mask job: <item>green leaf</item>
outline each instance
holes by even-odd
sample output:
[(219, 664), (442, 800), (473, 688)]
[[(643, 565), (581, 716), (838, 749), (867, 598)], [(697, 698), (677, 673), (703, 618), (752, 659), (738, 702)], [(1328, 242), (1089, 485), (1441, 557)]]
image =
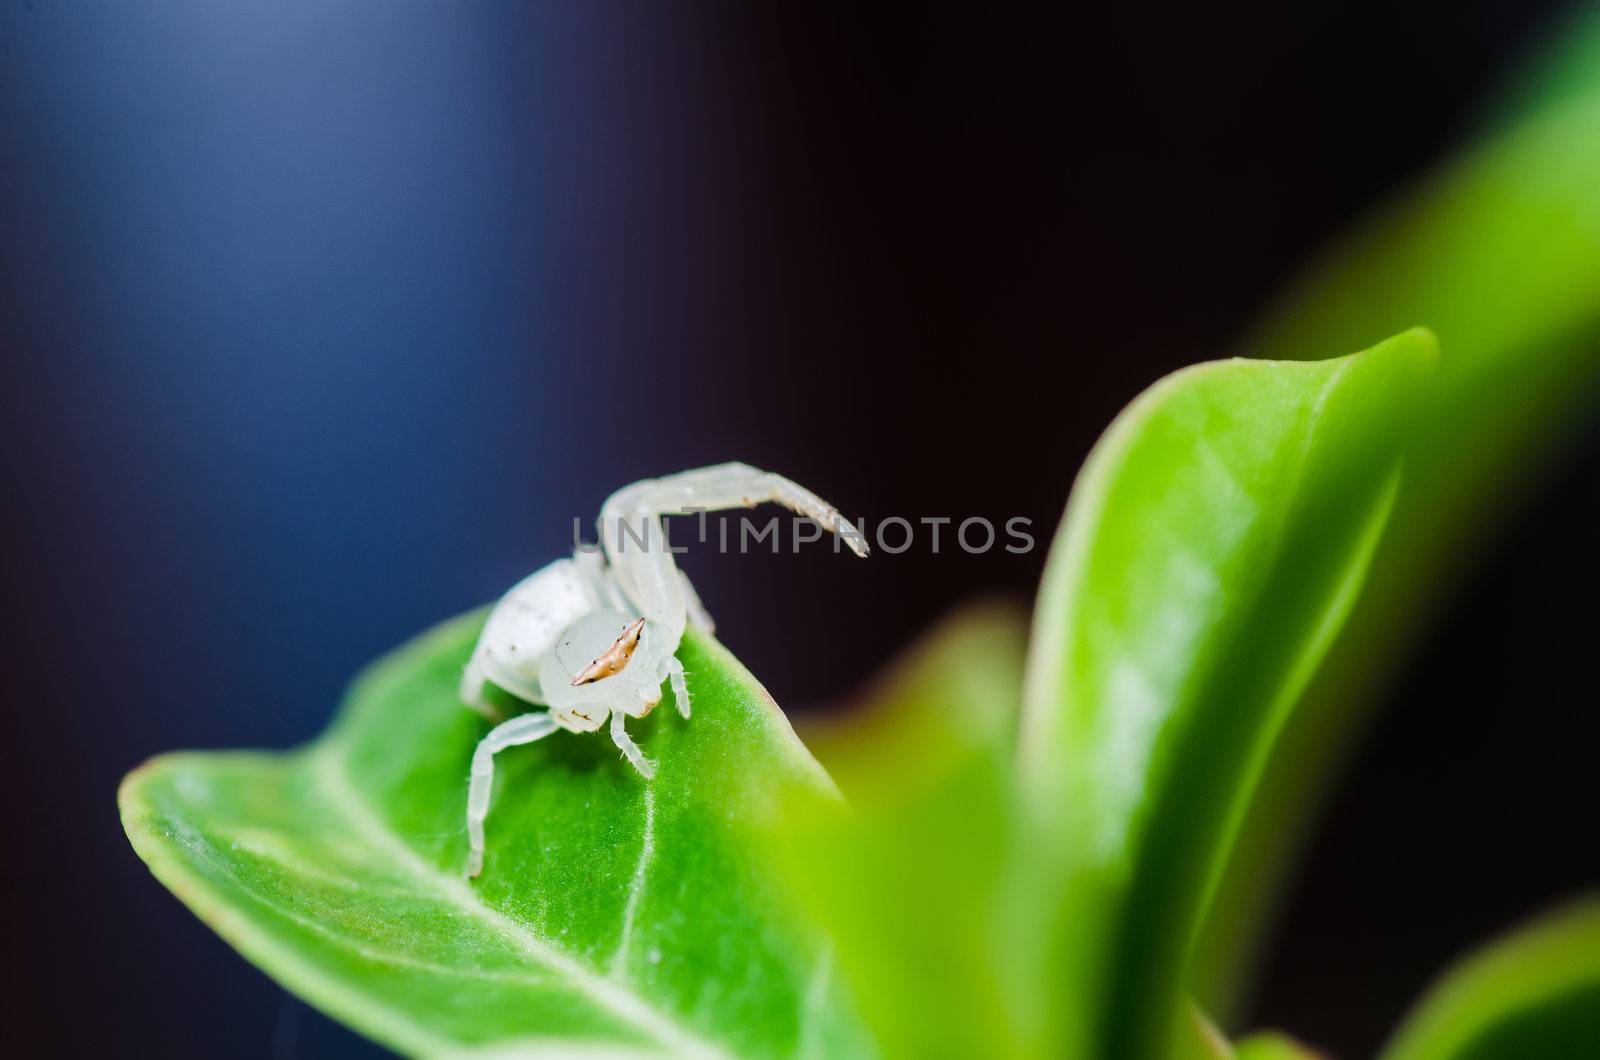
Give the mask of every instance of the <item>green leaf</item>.
[(695, 695), (693, 720), (684, 721), (666, 704), (637, 725), (637, 739), (660, 766), (654, 783), (643, 782), (601, 735), (564, 734), (499, 755), (486, 870), (477, 882), (463, 879), (466, 780), (471, 751), (488, 726), (456, 701), (456, 681), (484, 617), (481, 613), (455, 620), (380, 662), (359, 680), (333, 729), (313, 746), (294, 753), (185, 753), (158, 758), (127, 778), (120, 796), (126, 832), (155, 875), (241, 953), (306, 1000), (382, 1042), (411, 1054), (545, 1055), (566, 1050), (717, 1056), (855, 1055), (869, 1049), (832, 973), (830, 951), (781, 894), (746, 835), (792, 787), (827, 797), (833, 788), (766, 693), (719, 644), (691, 635), (680, 650)]
[(1180, 1018), (1173, 1043), (1168, 1055), (1171, 1060), (1237, 1060), (1238, 1055), (1233, 1046), (1204, 1013), (1191, 1002), (1186, 1002), (1184, 1008), (1185, 1016)]
[(1600, 1052), (1600, 897), (1591, 897), (1541, 919), (1465, 960), (1428, 993), (1382, 1054), (1384, 1060), (1551, 1060), (1589, 1058)]
[[(1527, 497), (1600, 393), (1600, 79), (1595, 66), (1557, 55), (1546, 66), (1559, 83), (1524, 95), (1522, 121), (1479, 143), (1411, 189), (1331, 250), (1293, 289), (1249, 348), (1261, 357), (1320, 356), (1419, 321), (1437, 333), (1444, 352), (1429, 403), (1416, 418), (1406, 458), (1407, 474), (1385, 539), (1374, 561), (1370, 587), (1286, 732), (1241, 831), (1240, 847), (1217, 893), (1187, 985), (1208, 1010), (1227, 1018), (1236, 1002), (1244, 968), (1271, 905), (1271, 895), (1341, 750), (1361, 727), (1376, 687), (1424, 620), (1443, 583)], [(1566, 38), (1572, 56), (1594, 52), (1600, 21), (1590, 17), (1585, 35)]]
[(887, 1056), (914, 1057), (1039, 1056), (1019, 1035), (1015, 1008), (1038, 998), (1039, 983), (1029, 980), (995, 942), (996, 921), (1009, 908), (1002, 890), (1014, 734), (1019, 704), (1026, 624), (1019, 610), (998, 604), (968, 608), (945, 620), (847, 712), (807, 733), (851, 802), (850, 813), (813, 799), (793, 800), (783, 829), (767, 835), (799, 898), (827, 925), (837, 945), (839, 964)]
[(1283, 1033), (1269, 1030), (1254, 1033), (1236, 1042), (1234, 1060), (1321, 1060), (1321, 1054)]
[(1538, 35), (1527, 61), (1516, 64), (1488, 107), (1486, 116), (1489, 127), (1510, 125), (1533, 114), (1600, 95), (1600, 79), (1595, 76), (1600, 67), (1600, 5), (1590, 2), (1561, 13), (1547, 22)]
[[(807, 747), (820, 759), (850, 802), (872, 804), (918, 783), (918, 772), (941, 774), (953, 759), (962, 759), (975, 749), (1009, 760), (1020, 713), (1022, 680), (1027, 638), (1027, 616), (1020, 604), (1006, 598), (969, 603), (942, 619), (909, 650), (886, 667), (862, 693), (829, 715), (804, 718), (800, 730)], [(884, 768), (891, 748), (895, 769)]]
[(1358, 355), (1322, 362), (1229, 361), (1195, 366), (1159, 382), (1118, 418), (1084, 465), (1050, 556), (1035, 616), (1020, 748), (1032, 860), (1021, 869), (1044, 921), (1042, 966), (1056, 999), (1051, 1051), (1071, 1057), (1162, 1055), (1182, 1010), (1181, 975), (1208, 894), (1231, 848), (1235, 828), (1276, 736), (1358, 593), (1395, 493), (1405, 424), (1416, 417), (1437, 351), (1429, 333), (1412, 330)]

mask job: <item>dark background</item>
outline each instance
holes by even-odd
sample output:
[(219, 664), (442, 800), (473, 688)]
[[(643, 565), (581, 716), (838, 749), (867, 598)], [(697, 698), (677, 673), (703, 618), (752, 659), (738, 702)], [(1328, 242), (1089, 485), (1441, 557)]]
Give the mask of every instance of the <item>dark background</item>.
[[(7, 1035), (41, 1055), (332, 1056), (376, 1053), (240, 961), (148, 876), (123, 839), (113, 806), (116, 781), (149, 754), (182, 746), (289, 745), (315, 735), (358, 666), (433, 621), (485, 601), (570, 546), (571, 522), (633, 478), (736, 457), (789, 474), (857, 515), (1031, 516), (1044, 543), (1084, 453), (1118, 408), (1163, 371), (1227, 352), (1275, 290), (1324, 240), (1460, 139), (1493, 81), (1558, 5), (1517, 0), (1302, 5), (1133, 3), (988, 12), (961, 4), (846, 10), (672, 4), (4, 2), (0, 9), (0, 343), (4, 372), (7, 805), (14, 809), (4, 870)], [(1593, 825), (1591, 658), (1600, 578), (1592, 547), (1600, 432), (1451, 599), (1326, 813), (1269, 956), (1252, 1015), (1352, 1057), (1368, 1052), (1445, 960), (1525, 913), (1600, 877)], [(953, 604), (981, 590), (1031, 591), (1044, 552), (983, 555), (690, 557), (687, 563), (734, 650), (791, 706), (838, 698)]]

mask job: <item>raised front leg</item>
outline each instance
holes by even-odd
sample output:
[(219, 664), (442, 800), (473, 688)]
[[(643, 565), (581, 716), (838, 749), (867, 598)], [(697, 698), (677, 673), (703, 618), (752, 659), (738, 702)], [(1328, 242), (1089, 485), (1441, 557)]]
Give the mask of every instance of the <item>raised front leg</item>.
[(475, 877), (481, 872), (485, 845), (484, 828), (492, 791), (494, 755), (503, 749), (536, 741), (557, 730), (557, 725), (549, 713), (541, 712), (519, 716), (494, 728), (478, 744), (473, 757), (468, 798), (467, 823), (470, 848), (466, 876)]
[(615, 519), (641, 515), (666, 515), (753, 507), (763, 503), (777, 503), (815, 521), (825, 530), (840, 535), (856, 555), (865, 557), (869, 551), (864, 536), (831, 505), (818, 495), (787, 478), (736, 461), (631, 484), (612, 495), (602, 507), (602, 522), (612, 522), (612, 526), (601, 525), (602, 537), (609, 547), (611, 537), (618, 534)]
[(599, 533), (617, 585), (633, 605), (669, 643), (676, 645), (686, 624), (689, 605), (682, 578), (670, 553), (661, 519), (667, 515), (738, 508), (774, 502), (810, 518), (826, 530), (839, 535), (859, 557), (869, 554), (864, 536), (830, 504), (787, 478), (740, 463), (728, 463), (635, 483), (613, 494), (602, 507)]

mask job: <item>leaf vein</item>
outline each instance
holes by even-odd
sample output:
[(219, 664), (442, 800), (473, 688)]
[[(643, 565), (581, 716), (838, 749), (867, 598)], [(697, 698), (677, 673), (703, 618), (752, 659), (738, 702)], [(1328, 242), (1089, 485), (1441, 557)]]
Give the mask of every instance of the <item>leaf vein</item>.
[(568, 956), (520, 922), (488, 905), (469, 885), (431, 865), (386, 826), (351, 783), (337, 755), (336, 744), (318, 750), (315, 768), (326, 793), (337, 802), (351, 823), (372, 845), (403, 865), (409, 873), (428, 884), (434, 892), (496, 930), (529, 957), (568, 979), (575, 990), (627, 1023), (653, 1036), (677, 1053), (691, 1056), (726, 1057), (727, 1053), (684, 1028), (644, 1000)]
[(630, 950), (637, 910), (647, 883), (647, 872), (654, 855), (655, 845), (654, 827), (655, 805), (653, 786), (646, 784), (644, 788), (645, 820), (639, 856), (631, 878), (618, 945), (611, 962), (610, 972), (613, 978), (618, 978), (624, 973), (628, 954)]

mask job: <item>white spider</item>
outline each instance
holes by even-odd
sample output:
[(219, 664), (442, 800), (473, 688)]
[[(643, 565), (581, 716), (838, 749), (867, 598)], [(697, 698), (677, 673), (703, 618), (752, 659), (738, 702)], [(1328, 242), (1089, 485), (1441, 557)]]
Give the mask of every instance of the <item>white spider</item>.
[(661, 520), (662, 516), (779, 503), (840, 535), (858, 556), (868, 555), (864, 539), (854, 526), (818, 496), (785, 478), (734, 462), (635, 483), (614, 493), (601, 507), (599, 551), (576, 551), (573, 557), (553, 562), (513, 587), (492, 610), (459, 685), (463, 702), (496, 721), (497, 713), (484, 696), (486, 682), (547, 711), (521, 715), (494, 727), (478, 745), (473, 757), (467, 814), (470, 848), (467, 875), (481, 872), (484, 849), (483, 828), (491, 795), (494, 754), (504, 749), (538, 740), (562, 728), (574, 732), (596, 731), (611, 717), (610, 734), (617, 747), (648, 781), (655, 768), (624, 730), (624, 717), (645, 717), (661, 699), (663, 682), (670, 680), (681, 716), (690, 717), (690, 698), (682, 665), (675, 655), (688, 621), (707, 634), (714, 628), (691, 585), (675, 564)]

